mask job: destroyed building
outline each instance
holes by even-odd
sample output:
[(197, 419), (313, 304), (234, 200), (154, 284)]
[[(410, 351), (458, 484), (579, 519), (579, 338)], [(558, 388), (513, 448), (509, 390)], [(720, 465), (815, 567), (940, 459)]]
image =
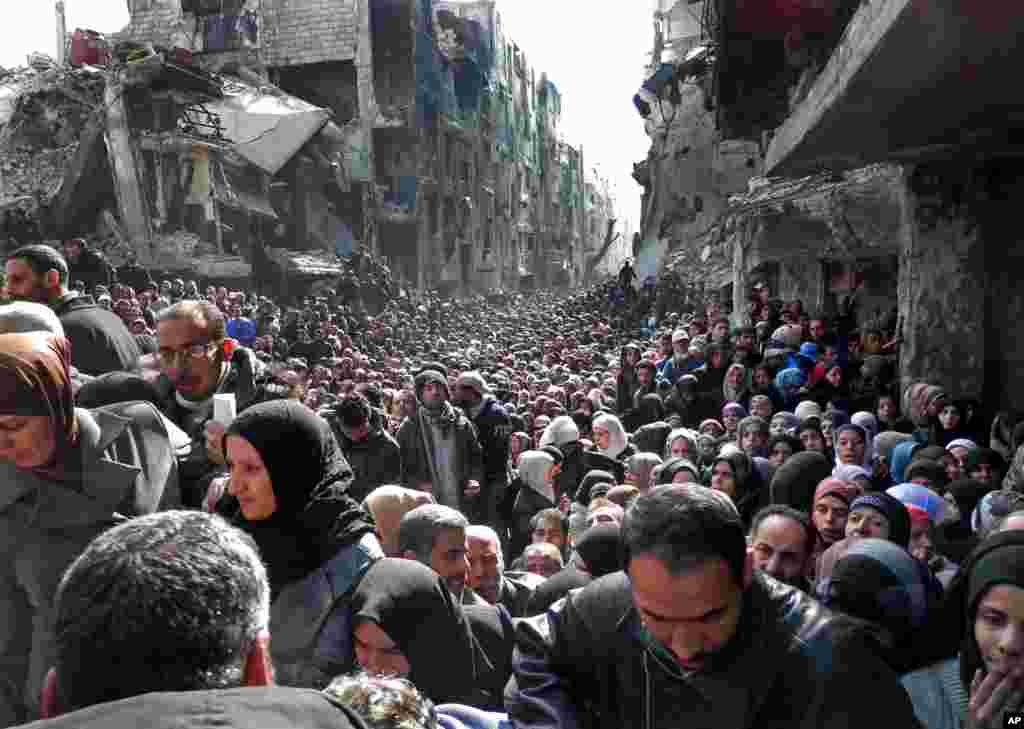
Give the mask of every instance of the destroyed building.
[[(1023, 52), (1019, 43), (1024, 17), (1014, 4), (973, 5), (885, 0), (874, 2), (801, 0), (783, 5), (706, 0), (695, 18), (690, 0), (661, 0), (653, 61), (635, 103), (650, 127), (665, 127), (692, 84), (701, 86), (703, 114), (713, 130), (710, 143), (750, 149), (747, 190), (724, 188), (724, 206), (702, 231), (688, 231), (660, 221), (680, 214), (681, 205), (653, 197), (715, 166), (706, 159), (691, 161), (692, 150), (660, 150), (636, 169), (652, 200), (645, 208), (643, 248), (662, 262), (676, 263), (732, 298), (735, 316), (742, 317), (751, 283), (763, 279), (776, 296), (801, 299), (810, 310), (827, 310), (837, 300), (854, 292), (868, 303), (857, 310), (861, 318), (896, 310), (899, 324), (901, 380), (906, 384), (924, 377), (964, 397), (977, 397), (989, 406), (1024, 410), (1024, 392), (1012, 386), (1020, 369), (1020, 315), (1024, 300), (1013, 282), (1021, 252), (1012, 221), (1023, 188), (1019, 138), (1024, 101), (1014, 82)], [(695, 43), (708, 49), (705, 65), (663, 55), (665, 34), (690, 19)], [(680, 156), (666, 165), (666, 151)]]
[[(341, 257), (364, 244), (388, 261), (395, 277), (409, 285), (459, 292), (553, 284), (579, 284), (595, 272), (613, 237), (614, 203), (606, 183), (585, 167), (583, 153), (561, 137), (561, 96), (552, 80), (531, 68), (522, 49), (505, 36), (495, 3), (425, 0), (130, 0), (131, 23), (109, 39), (112, 61), (103, 67), (55, 67), (45, 73), (90, 79), (91, 86), (66, 133), (45, 142), (56, 184), (19, 192), (18, 185), (2, 185), (0, 204), (32, 208), (48, 240), (82, 234), (106, 242), (114, 259), (135, 255), (143, 265), (215, 279), (251, 276), (278, 284), (337, 275)], [(0, 163), (17, 166), (16, 145), (3, 144)], [(7, 97), (27, 98), (0, 82), (0, 115)], [(74, 103), (44, 104), (50, 114)]]

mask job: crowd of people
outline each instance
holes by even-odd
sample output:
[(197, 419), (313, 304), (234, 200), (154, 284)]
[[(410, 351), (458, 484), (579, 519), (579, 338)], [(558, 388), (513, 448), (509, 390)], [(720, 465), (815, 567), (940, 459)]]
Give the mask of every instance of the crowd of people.
[(190, 281), (74, 283), (82, 245), (63, 252), (40, 244), (21, 247), (7, 257), (0, 320), (0, 551), (0, 727), (42, 717), (45, 726), (194, 721), (250, 726), (276, 716), (276, 725), (469, 729), (621, 727), (844, 727), (880, 719), (899, 727), (995, 727), (1021, 706), (1024, 682), (1024, 425), (928, 382), (898, 385), (899, 338), (894, 318), (859, 324), (854, 306), (827, 314), (777, 300), (759, 283), (743, 313), (710, 299), (697, 308), (676, 282), (638, 281), (631, 270), (588, 290), (450, 298), (404, 292), (368, 306), (349, 289), (287, 302)]

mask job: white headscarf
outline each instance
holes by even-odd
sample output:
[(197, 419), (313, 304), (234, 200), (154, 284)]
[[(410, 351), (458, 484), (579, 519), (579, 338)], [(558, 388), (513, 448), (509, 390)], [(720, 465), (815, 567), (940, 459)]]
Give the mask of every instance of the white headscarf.
[(592, 429), (603, 429), (609, 431), (609, 446), (605, 449), (597, 449), (601, 454), (613, 459), (617, 460), (619, 456), (626, 448), (628, 444), (628, 440), (623, 426), (618, 417), (611, 414), (603, 413), (594, 419)]

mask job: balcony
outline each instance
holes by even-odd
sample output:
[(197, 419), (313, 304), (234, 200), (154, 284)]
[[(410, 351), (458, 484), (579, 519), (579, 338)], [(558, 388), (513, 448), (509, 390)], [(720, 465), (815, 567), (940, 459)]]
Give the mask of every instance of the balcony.
[(1011, 138), (1008, 130), (1024, 121), (1024, 89), (1018, 81), (1024, 65), (1024, 6), (1013, 2), (974, 3), (967, 0), (874, 0), (859, 6), (840, 42), (805, 97), (777, 129), (767, 151), (766, 172), (773, 175), (799, 175), (825, 168), (856, 167), (878, 161), (918, 160), (966, 146), (979, 155), (1021, 152), (1023, 140)]

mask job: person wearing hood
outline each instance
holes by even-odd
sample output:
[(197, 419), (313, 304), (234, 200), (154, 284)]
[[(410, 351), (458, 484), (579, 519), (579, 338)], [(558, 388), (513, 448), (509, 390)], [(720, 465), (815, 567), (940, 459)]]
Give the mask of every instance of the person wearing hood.
[[(893, 469), (895, 449), (902, 444), (913, 441), (912, 436), (897, 431), (883, 431), (876, 436), (873, 441), (873, 450), (875, 455), (872, 467), (874, 490), (883, 490), (894, 484)], [(905, 461), (901, 455), (900, 460), (900, 474), (909, 463), (909, 455)], [(916, 443), (908, 447), (911, 454), (916, 449)]]
[(513, 430), (510, 418), (504, 407), (495, 399), (487, 383), (478, 371), (462, 372), (455, 380), (454, 403), (463, 410), (475, 426), (482, 451), (484, 479), (481, 483), (481, 490), (476, 502), (476, 513), (467, 515), (475, 523), (492, 525), (500, 529), (504, 528), (498, 521), (497, 506), (508, 486), (507, 464), (509, 437)]
[(430, 492), (437, 502), (471, 515), (477, 507), (483, 476), (483, 456), (475, 427), (466, 415), (451, 405), (447, 374), (436, 369), (423, 369), (414, 379), (418, 406), (416, 416), (406, 418), (398, 430), (397, 439), (400, 449), (402, 466), (401, 485)]
[(625, 483), (634, 486), (641, 492), (645, 491), (651, 487), (651, 473), (655, 468), (663, 463), (662, 458), (655, 453), (641, 452), (631, 455), (626, 462), (626, 474)]
[(0, 504), (0, 552), (3, 556), (0, 598), (0, 661), (6, 667), (0, 674), (0, 725), (8, 727), (37, 714), (39, 692), (54, 649), (53, 599), (63, 571), (95, 536), (124, 518), (181, 506), (175, 455), (164, 419), (152, 404), (140, 402), (124, 403), (88, 410), (75, 407), (72, 389), (69, 344), (64, 337), (42, 332), (0, 335), (0, 480), (4, 484)]
[(716, 416), (719, 408), (717, 401), (701, 393), (698, 378), (691, 374), (687, 374), (677, 380), (665, 403), (665, 409), (668, 414), (678, 416), (681, 426), (695, 428), (705, 419)]
[(356, 501), (362, 501), (377, 487), (398, 482), (401, 474), (400, 450), (398, 444), (382, 425), (383, 415), (375, 411), (364, 397), (353, 392), (343, 398), (332, 410), (329, 416), (339, 447), (354, 473), (354, 479), (349, 493)]
[(701, 473), (694, 463), (685, 458), (673, 458), (663, 464), (652, 474), (654, 478), (654, 487), (674, 483), (679, 484), (686, 483), (701, 484)]
[(736, 402), (729, 402), (722, 408), (722, 423), (724, 426), (725, 432), (722, 438), (722, 442), (737, 442), (739, 436), (738, 431), (738, 427), (741, 420), (747, 416), (747, 411), (742, 405)]
[(911, 521), (911, 528), (909, 548), (910, 554), (928, 568), (945, 589), (957, 571), (958, 566), (935, 550), (934, 534), (937, 526), (946, 521), (950, 506), (944, 498), (928, 487), (915, 483), (905, 483), (890, 488), (885, 492), (900, 500), (907, 508)]
[(713, 490), (726, 494), (735, 504), (745, 525), (749, 526), (754, 514), (761, 508), (768, 504), (770, 498), (768, 486), (751, 458), (743, 452), (730, 450), (719, 455), (712, 463), (710, 486)]
[(324, 681), (350, 665), (351, 644), (318, 640), (319, 635), (345, 635), (348, 625), (347, 602), (344, 598), (372, 563), (384, 556), (369, 516), (348, 494), (354, 476), (338, 445), (329, 424), (306, 406), (292, 399), (256, 404), (238, 416), (226, 431), (223, 448), (232, 474), (227, 488), (239, 505), (232, 523), (253, 538), (267, 567), (271, 598), (271, 631), (276, 637), (271, 651), (280, 684), (301, 686)]
[(627, 435), (622, 423), (616, 416), (609, 414), (601, 414), (594, 419), (592, 430), (594, 438), (594, 450), (601, 455), (614, 461), (620, 461), (624, 456), (628, 456), (627, 449), (632, 450), (629, 445)]
[(768, 421), (757, 416), (748, 416), (740, 422), (737, 429), (739, 447), (751, 458), (758, 457), (765, 458), (769, 455), (768, 450), (768, 443), (770, 435), (770, 427)]
[(531, 541), (532, 531), (530, 523), (533, 516), (541, 510), (558, 508), (560, 501), (556, 486), (556, 481), (561, 469), (561, 463), (548, 446), (546, 450), (527, 451), (520, 456), (519, 469), (519, 483), (516, 487), (517, 494), (513, 509), (513, 519), (510, 525), (510, 554), (518, 556)]
[(907, 387), (903, 394), (902, 407), (903, 412), (915, 427), (914, 436), (917, 441), (923, 444), (940, 443), (941, 427), (938, 417), (949, 400), (949, 396), (943, 388), (925, 383), (914, 383)]
[(845, 537), (831, 545), (820, 557), (816, 566), (816, 577), (818, 583), (829, 578), (835, 564), (857, 540), (869, 538), (887, 539), (905, 550), (909, 549), (911, 522), (909, 512), (900, 500), (884, 492), (875, 492), (857, 496), (850, 505), (845, 528)]
[(665, 422), (656, 422), (642, 426), (633, 433), (631, 440), (636, 451), (640, 453), (647, 453), (660, 454), (664, 451), (668, 437), (673, 431), (672, 426)]
[(722, 388), (722, 395), (725, 403), (738, 403), (746, 410), (749, 405), (750, 391), (747, 369), (742, 364), (732, 364), (726, 372)]
[(935, 629), (942, 598), (942, 588), (924, 565), (905, 550), (887, 540), (868, 538), (854, 542), (836, 562), (829, 577), (818, 582), (818, 598), (828, 608), (871, 623), (884, 631), (879, 640), (882, 655), (893, 670), (902, 676), (927, 664), (934, 650), (930, 632)]
[(1024, 531), (1007, 531), (989, 537), (972, 551), (947, 591), (943, 621), (945, 641), (940, 646), (941, 660), (903, 677), (902, 681), (920, 723), (928, 729), (986, 729), (1009, 726), (1004, 715), (1006, 711), (1019, 711), (1024, 671)]
[(370, 673), (407, 678), (435, 703), (461, 703), (487, 710), (501, 709), (503, 686), (511, 672), (512, 644), (512, 622), (506, 610), (499, 606), (460, 606), (441, 578), (428, 567), (411, 560), (385, 558), (371, 566), (352, 594), (350, 610), (356, 663)]
[(796, 453), (777, 468), (770, 485), (772, 504), (786, 505), (803, 512), (813, 514), (816, 491), (820, 483), (828, 477), (830, 472), (830, 465), (823, 455), (812, 451)]
[(833, 478), (826, 478), (819, 483), (815, 489), (811, 515), (818, 537), (813, 554), (813, 567), (817, 575), (822, 555), (846, 538), (846, 529), (852, 503), (863, 494), (863, 489), (858, 485)]
[[(572, 418), (568, 416), (559, 416), (552, 420), (545, 429), (539, 441), (539, 448), (555, 447), (562, 455), (559, 472), (555, 483), (556, 505), (565, 494), (571, 498), (576, 492), (582, 478), (591, 467), (587, 465), (583, 444), (581, 443), (579, 430)], [(625, 476), (618, 471), (617, 475)]]
[(634, 407), (633, 397), (639, 386), (639, 381), (636, 370), (637, 366), (640, 362), (641, 350), (637, 345), (631, 343), (624, 346), (620, 353), (620, 363), (616, 383), (616, 411), (622, 415)]

